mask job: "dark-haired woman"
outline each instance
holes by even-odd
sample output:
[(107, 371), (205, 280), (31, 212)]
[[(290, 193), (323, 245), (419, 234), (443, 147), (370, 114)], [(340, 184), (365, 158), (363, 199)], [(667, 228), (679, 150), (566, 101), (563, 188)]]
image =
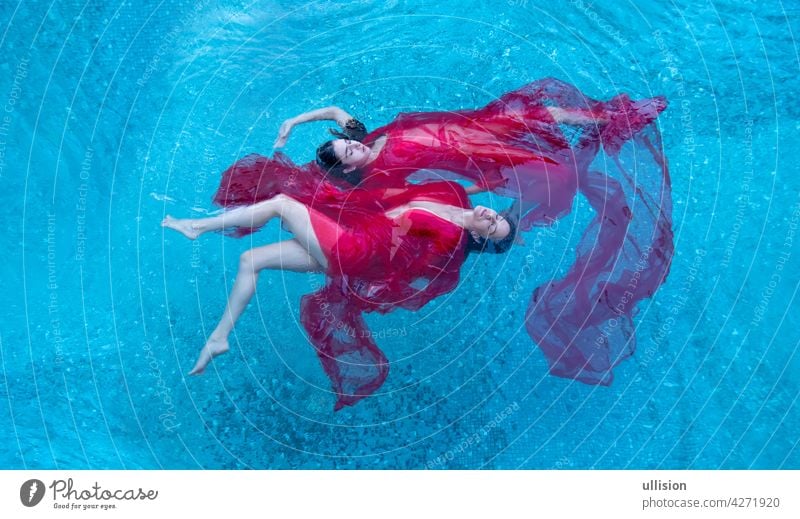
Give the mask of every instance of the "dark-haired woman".
[(456, 286), (461, 265), (469, 252), (506, 252), (515, 238), (514, 220), (483, 206), (471, 207), (462, 185), (445, 181), (369, 191), (360, 188), (345, 194), (321, 179), (317, 193), (296, 193), (294, 197), (281, 193), (253, 205), (232, 209), (214, 217), (199, 219), (177, 219), (167, 216), (161, 224), (194, 239), (206, 232), (230, 229), (251, 232), (278, 217), (285, 228), (294, 234), (294, 239), (253, 248), (242, 254), (238, 273), (222, 319), (209, 338), (190, 374), (201, 373), (212, 358), (228, 350), (228, 335), (254, 293), (259, 272), (264, 269), (286, 270), (298, 272), (324, 272), (329, 280), (328, 287), (320, 294), (303, 297), (301, 317), (337, 395), (336, 410), (376, 391), (388, 373), (387, 359), (372, 341), (361, 316), (364, 311), (388, 311), (397, 307), (416, 309)]
[(547, 77), (504, 95), (480, 109), (448, 112), (400, 113), (391, 123), (370, 132), (341, 109), (331, 108), (306, 113), (283, 124), (276, 145), (283, 145), (293, 125), (312, 120), (334, 119), (343, 130), (317, 150), (317, 160), (300, 168), (278, 152), (272, 159), (253, 154), (239, 161), (225, 172), (214, 202), (226, 207), (252, 203), (270, 196), (270, 188), (264, 189), (265, 177), (288, 178), (289, 189), (315, 193), (323, 176), (343, 190), (353, 188), (400, 187), (410, 182), (436, 178), (459, 178), (474, 182), (469, 191), (487, 190), (516, 199), (513, 214), (519, 217), (520, 230), (550, 225), (569, 212), (579, 190), (596, 214), (577, 247), (575, 263), (564, 278), (539, 286), (531, 296), (525, 322), (529, 334), (544, 352), (553, 374), (593, 384), (610, 384), (613, 367), (634, 352), (633, 316), (640, 300), (650, 297), (667, 277), (673, 252), (670, 179), (656, 120), (667, 104), (662, 96), (636, 101), (621, 93), (607, 102), (594, 100), (567, 83)]

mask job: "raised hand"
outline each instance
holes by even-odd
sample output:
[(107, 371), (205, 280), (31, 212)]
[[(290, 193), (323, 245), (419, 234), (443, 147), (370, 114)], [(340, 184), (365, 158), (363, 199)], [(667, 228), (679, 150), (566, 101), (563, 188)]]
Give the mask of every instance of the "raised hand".
[(279, 129), (278, 136), (273, 146), (275, 148), (280, 148), (284, 146), (289, 136), (294, 125), (294, 121), (292, 119), (288, 119), (283, 122)]

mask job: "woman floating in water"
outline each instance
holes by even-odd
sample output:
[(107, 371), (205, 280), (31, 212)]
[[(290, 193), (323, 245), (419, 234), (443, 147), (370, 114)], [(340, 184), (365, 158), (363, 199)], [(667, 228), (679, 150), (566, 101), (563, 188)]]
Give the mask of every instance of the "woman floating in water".
[(254, 293), (259, 272), (264, 269), (286, 270), (298, 272), (324, 272), (333, 282), (320, 294), (303, 300), (303, 320), (338, 395), (337, 408), (353, 403), (380, 387), (388, 372), (387, 359), (368, 336), (360, 311), (375, 309), (382, 311), (398, 306), (417, 309), (431, 299), (454, 288), (457, 283), (460, 267), (469, 252), (506, 252), (514, 239), (516, 226), (513, 219), (481, 206), (471, 207), (463, 187), (455, 182), (441, 181), (388, 189), (340, 191), (321, 179), (318, 187), (326, 193), (298, 193), (296, 198), (281, 193), (253, 205), (236, 208), (215, 217), (200, 219), (177, 219), (167, 216), (161, 224), (194, 239), (206, 232), (227, 229), (252, 231), (274, 218), (280, 218), (284, 227), (294, 234), (294, 239), (255, 248), (242, 254), (238, 273), (223, 318), (212, 333), (190, 374), (201, 373), (212, 358), (228, 350), (228, 335)]
[[(475, 110), (399, 114), (393, 122), (370, 133), (342, 110), (331, 108), (307, 113), (282, 124), (276, 146), (284, 145), (293, 125), (310, 120), (333, 119), (343, 128), (338, 138), (319, 147), (316, 162), (299, 167), (279, 152), (272, 159), (254, 154), (241, 159), (226, 171), (213, 201), (226, 208), (256, 204), (282, 193), (312, 208), (320, 207), (333, 220), (354, 218), (362, 210), (371, 215), (394, 210), (392, 196), (425, 188), (408, 182), (455, 177), (472, 181), (470, 192), (488, 190), (517, 200), (509, 214), (523, 232), (534, 226), (548, 226), (569, 212), (578, 190), (586, 197), (596, 214), (579, 243), (573, 268), (561, 279), (534, 289), (526, 315), (526, 329), (546, 355), (552, 374), (595, 384), (610, 384), (613, 367), (634, 352), (633, 316), (639, 301), (652, 295), (668, 274), (673, 251), (669, 174), (655, 120), (667, 105), (663, 96), (635, 102), (623, 93), (604, 103), (587, 97), (572, 86), (550, 77), (527, 85)], [(383, 272), (384, 280), (361, 280), (358, 269), (331, 273), (327, 285), (317, 293), (302, 298), (301, 318), (339, 397), (337, 409), (373, 392), (385, 378), (385, 358), (366, 332), (354, 338), (337, 332), (337, 327), (366, 329), (360, 312), (420, 307), (433, 297), (453, 288), (458, 277), (419, 276), (425, 283), (404, 280), (400, 287), (393, 286), (393, 276), (403, 277), (401, 273)], [(240, 226), (232, 234), (242, 237), (253, 230)], [(436, 247), (439, 237), (429, 240), (426, 247)], [(452, 263), (460, 267), (463, 257)]]

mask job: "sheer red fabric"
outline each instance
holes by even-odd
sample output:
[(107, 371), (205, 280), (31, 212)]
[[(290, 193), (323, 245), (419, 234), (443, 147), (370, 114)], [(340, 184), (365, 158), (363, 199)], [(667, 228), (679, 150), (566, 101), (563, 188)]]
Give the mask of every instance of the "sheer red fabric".
[[(354, 200), (350, 197), (343, 197), (347, 204), (329, 211), (312, 210), (312, 224), (317, 228), (320, 223), (316, 220), (340, 216), (337, 222), (344, 230), (323, 249), (329, 261), (328, 281), (323, 289), (301, 299), (301, 320), (337, 393), (336, 411), (371, 394), (382, 385), (388, 373), (388, 363), (382, 351), (376, 346), (362, 314), (374, 311), (385, 313), (396, 308), (418, 310), (430, 300), (454, 289), (458, 283), (461, 266), (465, 257), (465, 235), (463, 229), (424, 210), (414, 209), (406, 211), (394, 218), (387, 218), (384, 213), (362, 214), (358, 218), (368, 218), (366, 227), (362, 221), (350, 220), (349, 209)], [(381, 200), (384, 211), (401, 206), (413, 200), (433, 201), (467, 208), (469, 204), (461, 185), (449, 182), (421, 184), (392, 194), (384, 190), (358, 193)]]
[[(224, 207), (247, 205), (281, 194), (290, 196), (308, 206), (312, 225), (328, 261), (327, 280), (323, 288), (301, 299), (301, 321), (337, 396), (335, 411), (377, 391), (388, 374), (388, 361), (376, 344), (363, 316), (364, 312), (388, 312), (397, 308), (417, 310), (434, 298), (455, 288), (465, 256), (465, 236), (462, 228), (427, 211), (415, 209), (405, 211), (390, 219), (385, 213), (414, 201), (429, 201), (465, 208), (469, 207), (469, 201), (462, 186), (454, 182), (444, 181), (410, 185), (403, 188), (359, 188), (341, 189), (324, 177), (314, 164), (298, 167), (280, 153), (272, 159), (254, 154), (239, 160), (225, 172), (214, 201)], [(252, 228), (236, 228), (231, 235), (239, 237), (254, 232)]]
[[(479, 109), (442, 113), (402, 113), (391, 123), (370, 133), (363, 142), (371, 146), (382, 135), (387, 140), (377, 159), (368, 166), (362, 185), (396, 184), (406, 179), (456, 175), (517, 200), (521, 231), (551, 223), (569, 212), (577, 190), (587, 198), (596, 214), (578, 245), (575, 263), (565, 277), (535, 289), (526, 314), (526, 329), (545, 354), (552, 374), (595, 384), (610, 384), (613, 367), (633, 353), (635, 346), (633, 319), (639, 301), (651, 296), (667, 277), (673, 253), (670, 179), (655, 119), (666, 107), (666, 99), (661, 96), (634, 102), (624, 93), (605, 103), (589, 98), (569, 84), (550, 78), (528, 84)], [(565, 118), (564, 124), (558, 124), (548, 108), (558, 109)], [(566, 135), (564, 125), (579, 126)], [(441, 171), (419, 175), (422, 169)]]
[[(548, 224), (568, 213), (578, 191), (587, 198), (596, 213), (576, 250), (576, 261), (564, 278), (543, 284), (533, 292), (526, 314), (526, 329), (545, 354), (552, 374), (595, 384), (610, 384), (614, 366), (633, 353), (635, 346), (633, 319), (639, 301), (652, 295), (667, 276), (673, 252), (670, 179), (655, 119), (667, 105), (663, 96), (634, 102), (624, 93), (607, 102), (593, 100), (569, 84), (550, 78), (531, 83), (478, 109), (447, 112), (400, 114), (393, 122), (370, 133), (363, 142), (370, 145), (383, 135), (387, 139), (377, 159), (369, 164), (357, 189), (325, 176), (314, 163), (299, 167), (279, 153), (272, 159), (255, 155), (243, 158), (225, 172), (214, 202), (225, 207), (250, 204), (283, 192), (306, 203), (317, 216), (315, 227), (324, 232), (326, 217), (340, 223), (350, 233), (344, 241), (338, 235), (326, 241), (331, 252), (328, 284), (320, 292), (303, 298), (300, 316), (338, 395), (337, 410), (375, 391), (384, 381), (388, 368), (386, 358), (373, 342), (362, 318), (362, 311), (387, 311), (399, 307), (414, 309), (455, 287), (464, 257), (463, 246), (454, 246), (453, 227), (431, 215), (412, 213), (409, 221), (388, 222), (378, 215), (414, 196), (467, 203), (462, 190), (454, 183), (408, 184), (409, 180), (458, 177), (471, 180), (497, 193), (515, 198), (521, 231)], [(354, 250), (380, 251), (372, 264), (359, 263)], [(557, 108), (571, 116), (559, 125), (548, 109)], [(396, 233), (404, 227), (415, 230), (407, 240), (397, 240)], [(236, 229), (234, 236), (243, 236), (253, 229)]]

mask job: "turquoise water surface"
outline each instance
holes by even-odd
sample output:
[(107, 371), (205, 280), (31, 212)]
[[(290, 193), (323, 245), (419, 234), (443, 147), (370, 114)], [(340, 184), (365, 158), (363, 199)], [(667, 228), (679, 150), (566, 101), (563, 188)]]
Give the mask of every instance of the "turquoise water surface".
[[(0, 204), (4, 221), (0, 342), (0, 468), (800, 468), (800, 323), (798, 316), (800, 177), (795, 156), (800, 118), (798, 106), (800, 7), (796, 2), (688, 1), (602, 4), (577, 1), (420, 2), (236, 1), (88, 3), (60, 0), (1, 3), (0, 64)], [(507, 257), (470, 258), (458, 289), (418, 311), (367, 316), (393, 367), (380, 395), (335, 413), (327, 379), (298, 321), (299, 297), (320, 285), (320, 275), (262, 273), (257, 295), (235, 328), (231, 350), (198, 379), (183, 376), (221, 314), (243, 250), (278, 238), (278, 224), (240, 241), (210, 234), (192, 243), (158, 226), (165, 213), (195, 217), (213, 210), (210, 200), (223, 169), (248, 152), (269, 153), (282, 120), (307, 110), (336, 103), (375, 129), (402, 111), (474, 108), (537, 78), (555, 76), (604, 101), (623, 91), (638, 97), (666, 94), (671, 105), (659, 120), (672, 175), (676, 253), (668, 281), (638, 312), (638, 353), (618, 367), (611, 387), (595, 387), (547, 375), (546, 362), (521, 325), (530, 290), (567, 270), (591, 213), (582, 200), (555, 230), (532, 231), (528, 242), (537, 244), (530, 271), (523, 271), (527, 251), (518, 247)], [(296, 128), (285, 150), (297, 163), (309, 161), (330, 125), (319, 123)]]

